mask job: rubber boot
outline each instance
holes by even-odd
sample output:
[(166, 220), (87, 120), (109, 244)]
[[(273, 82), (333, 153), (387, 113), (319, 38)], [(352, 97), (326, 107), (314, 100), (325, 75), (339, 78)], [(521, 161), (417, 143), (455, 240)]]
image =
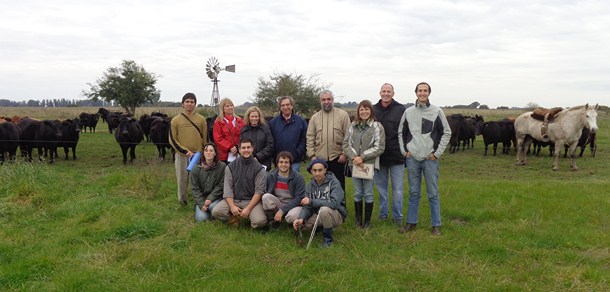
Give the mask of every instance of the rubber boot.
[(323, 231), (323, 241), (322, 248), (328, 248), (330, 247), (333, 240), (333, 227), (329, 228), (324, 228)]
[(371, 224), (371, 219), (374, 203), (372, 202), (370, 203), (365, 203), (364, 218), (364, 223), (363, 227), (366, 229), (370, 228)]
[(355, 210), (356, 226), (357, 228), (361, 228), (363, 226), (362, 221), (362, 212), (363, 210), (362, 201), (358, 202), (354, 202)]

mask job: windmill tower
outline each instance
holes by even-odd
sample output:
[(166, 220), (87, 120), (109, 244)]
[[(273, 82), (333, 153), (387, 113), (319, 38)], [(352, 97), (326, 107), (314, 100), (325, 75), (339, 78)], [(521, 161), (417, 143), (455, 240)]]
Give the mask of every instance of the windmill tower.
[(217, 114), (220, 97), (218, 86), (218, 74), (222, 71), (235, 72), (235, 65), (231, 65), (224, 67), (226, 68), (221, 68), (217, 58), (213, 57), (209, 58), (206, 64), (206, 73), (213, 83), (213, 88), (211, 98), (210, 106), (212, 106)]

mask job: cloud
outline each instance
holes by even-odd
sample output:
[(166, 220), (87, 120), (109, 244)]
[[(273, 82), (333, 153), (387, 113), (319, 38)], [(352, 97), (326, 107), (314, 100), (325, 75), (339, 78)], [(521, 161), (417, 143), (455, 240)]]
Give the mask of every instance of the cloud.
[(377, 101), (380, 84), (387, 82), (394, 84), (398, 101), (409, 102), (415, 98), (411, 88), (419, 81), (428, 81), (436, 88), (431, 100), (441, 105), (466, 104), (476, 101), (494, 107), (502, 105), (521, 106), (533, 101), (544, 106), (570, 106), (583, 100), (608, 104), (610, 100), (607, 82), (610, 78), (610, 69), (605, 56), (610, 48), (610, 7), (603, 1), (435, 1), (416, 2), (394, 1), (171, 1), (109, 1), (101, 2), (63, 1), (59, 3), (27, 0), (5, 4), (11, 8), (0, 11), (0, 36), (3, 40), (0, 97), (17, 100), (47, 98), (80, 98), (80, 92), (102, 75), (107, 68), (119, 65), (122, 59), (131, 59), (163, 77), (158, 84), (163, 100), (179, 101), (184, 92), (193, 91), (205, 102), (213, 87), (203, 67), (210, 56), (218, 57), (222, 65), (237, 65), (237, 73), (221, 72), (220, 94), (241, 103), (249, 100), (255, 91), (258, 77), (267, 77), (275, 72), (294, 72), (307, 75), (319, 74), (320, 79), (329, 83), (340, 101), (358, 101), (364, 98)]

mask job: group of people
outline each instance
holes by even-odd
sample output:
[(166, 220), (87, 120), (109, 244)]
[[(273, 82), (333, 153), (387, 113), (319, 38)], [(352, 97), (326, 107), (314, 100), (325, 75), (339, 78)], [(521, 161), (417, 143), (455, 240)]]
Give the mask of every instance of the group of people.
[[(294, 100), (290, 96), (279, 97), (278, 104), (281, 113), (267, 123), (260, 109), (255, 106), (248, 108), (243, 120), (235, 114), (233, 102), (227, 98), (221, 100), (219, 106), (220, 113), (213, 126), (213, 143), (207, 143), (207, 125), (204, 117), (195, 112), (196, 98), (192, 93), (185, 94), (182, 100), (183, 113), (172, 119), (169, 139), (176, 152), (175, 166), (178, 185), (178, 202), (186, 206), (189, 174), (195, 203), (195, 220), (204, 222), (212, 217), (233, 224), (249, 221), (252, 228), (262, 228), (285, 221), (293, 226), (295, 230), (310, 229), (316, 225), (322, 227), (323, 247), (329, 247), (333, 240), (333, 229), (344, 223), (347, 216), (345, 189), (345, 177), (360, 170), (369, 176), (353, 175), (355, 220), (357, 227), (370, 229), (374, 203), (373, 186), (377, 185), (380, 207), (379, 220), (388, 220), (390, 204), (389, 186), (391, 179), (392, 193), (392, 218), (402, 234), (413, 230), (417, 227), (422, 175), (425, 180), (431, 214), (432, 234), (440, 235), (440, 207), (438, 185), (438, 161), (448, 143), (451, 132), (443, 111), (429, 102), (430, 85), (422, 82), (417, 85), (415, 91), (417, 98), (415, 106), (407, 108), (394, 99), (394, 87), (388, 83), (382, 85), (379, 102), (373, 105), (369, 100), (360, 101), (353, 123), (345, 111), (335, 107), (333, 92), (326, 90), (319, 94), (322, 109), (314, 114), (308, 122), (294, 112)], [(403, 224), (404, 171), (407, 167), (409, 194), (406, 224)], [(190, 174), (185, 170), (190, 158), (199, 150), (203, 155)], [(300, 172), (301, 164), (307, 159), (311, 161), (306, 168), (313, 176), (307, 185)]]

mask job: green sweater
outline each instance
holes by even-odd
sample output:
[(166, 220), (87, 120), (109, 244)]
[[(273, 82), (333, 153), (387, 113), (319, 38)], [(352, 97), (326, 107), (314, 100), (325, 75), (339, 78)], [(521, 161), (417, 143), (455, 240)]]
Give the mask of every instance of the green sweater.
[(226, 166), (223, 162), (219, 161), (215, 167), (205, 170), (199, 165), (194, 168), (191, 173), (191, 180), (193, 197), (196, 205), (203, 206), (206, 199), (213, 201), (220, 199), (222, 200), (224, 180), (224, 173)]

